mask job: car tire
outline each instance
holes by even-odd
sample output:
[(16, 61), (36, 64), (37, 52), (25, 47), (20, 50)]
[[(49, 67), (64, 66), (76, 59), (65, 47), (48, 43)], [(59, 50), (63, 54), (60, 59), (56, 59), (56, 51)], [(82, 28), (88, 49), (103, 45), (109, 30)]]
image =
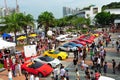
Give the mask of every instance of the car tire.
[(47, 64), (51, 67), (53, 66), (49, 63)]
[(62, 57), (60, 56), (57, 57), (59, 58), (57, 59), (62, 60)]
[(67, 55), (66, 60), (68, 57)]
[(72, 49), (70, 49), (70, 52), (72, 52)]
[(40, 78), (44, 76), (40, 73), (38, 73), (38, 77)]
[(58, 49), (61, 51), (61, 48)]

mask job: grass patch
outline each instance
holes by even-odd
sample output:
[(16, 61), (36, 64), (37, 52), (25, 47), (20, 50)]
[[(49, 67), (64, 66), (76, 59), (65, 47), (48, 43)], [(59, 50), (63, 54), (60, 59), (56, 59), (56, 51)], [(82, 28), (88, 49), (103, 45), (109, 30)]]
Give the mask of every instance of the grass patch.
[(3, 68), (3, 64), (0, 63), (0, 68)]

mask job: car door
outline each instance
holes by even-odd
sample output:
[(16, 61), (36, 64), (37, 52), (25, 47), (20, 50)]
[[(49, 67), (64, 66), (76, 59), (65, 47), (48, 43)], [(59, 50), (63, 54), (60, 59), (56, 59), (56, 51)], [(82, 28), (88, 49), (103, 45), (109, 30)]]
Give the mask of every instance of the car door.
[(51, 53), (53, 58), (57, 58), (57, 54), (54, 52), (50, 52), (50, 55)]
[(53, 54), (50, 50), (48, 53), (48, 56), (53, 57)]
[(27, 68), (26, 71), (28, 71), (30, 73), (37, 74), (38, 72), (33, 68)]

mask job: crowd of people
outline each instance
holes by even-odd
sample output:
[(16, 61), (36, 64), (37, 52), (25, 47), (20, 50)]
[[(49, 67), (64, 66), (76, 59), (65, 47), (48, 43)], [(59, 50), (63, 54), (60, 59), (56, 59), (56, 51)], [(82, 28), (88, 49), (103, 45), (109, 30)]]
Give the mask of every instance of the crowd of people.
[[(106, 61), (107, 52), (105, 48), (107, 48), (109, 45), (110, 44), (112, 48), (116, 48), (118, 53), (120, 48), (120, 46), (119, 48), (120, 44), (119, 40), (115, 40), (113, 39), (112, 41), (111, 36), (108, 32), (106, 36), (102, 35), (98, 37), (98, 41), (97, 42), (93, 42), (91, 45), (87, 45), (86, 47), (75, 49), (77, 50), (73, 52), (74, 54), (73, 59), (73, 63), (75, 70), (74, 68), (76, 75), (76, 80), (81, 80), (80, 78), (80, 74), (78, 69), (80, 68), (81, 70), (85, 72), (85, 79), (88, 80), (98, 80), (101, 75), (102, 75), (106, 76), (108, 72), (109, 66), (111, 66), (107, 64), (110, 63)], [(57, 74), (57, 79), (56, 77), (56, 72), (52, 71), (54, 72), (53, 73), (55, 76), (52, 76), (52, 80), (58, 80), (58, 75), (60, 76), (61, 80), (69, 80), (69, 70), (67, 70), (63, 67), (64, 68), (60, 69), (60, 74)], [(112, 68), (112, 73), (115, 74), (116, 74), (116, 70), (118, 72), (120, 72), (120, 61), (117, 65), (117, 61), (116, 63), (115, 59), (113, 59), (111, 60)], [(87, 65), (85, 62), (86, 58), (89, 54), (90, 55), (90, 59), (92, 63), (92, 65)], [(67, 72), (67, 76), (65, 75)], [(56, 71), (56, 67), (55, 70)]]
[[(111, 44), (114, 49), (115, 47), (118, 53), (120, 48), (120, 44), (119, 40), (113, 40), (112, 41), (111, 36), (108, 32), (106, 37), (103, 35), (99, 37), (97, 42), (94, 42), (90, 45), (86, 44), (88, 45), (86, 47), (80, 48), (78, 47), (73, 53), (73, 64), (75, 69), (76, 80), (81, 80), (80, 77), (79, 68), (83, 71), (85, 72), (85, 79), (88, 80), (98, 80), (98, 79), (103, 72), (106, 76), (108, 72), (108, 66), (109, 66), (107, 61), (106, 60), (107, 52), (105, 48), (108, 47), (109, 44)], [(44, 50), (52, 49), (56, 49), (60, 44), (60, 42), (55, 40), (55, 34), (51, 39), (44, 37), (46, 38), (42, 38), (40, 35), (37, 41), (31, 39), (30, 44), (35, 44), (37, 45), (36, 50), (38, 53), (38, 55), (40, 55), (42, 54)], [(12, 60), (12, 62), (11, 66), (7, 65), (8, 72), (8, 76), (9, 80), (12, 80), (13, 78), (14, 77), (23, 75), (21, 70), (21, 66), (24, 62), (24, 60), (23, 56), (14, 55), (14, 56), (7, 57), (7, 59), (10, 59)], [(70, 74), (69, 70), (64, 67), (65, 66), (61, 64), (60, 67), (54, 67), (54, 69), (52, 73), (51, 74), (51, 79), (54, 80), (60, 80), (58, 79), (65, 80), (70, 80), (69, 77), (70, 79), (69, 72)], [(38, 75), (31, 74), (31, 73), (24, 72), (25, 78), (25, 80), (39, 80), (39, 79)], [(116, 59), (112, 59), (112, 65), (113, 73), (115, 74), (117, 68), (117, 71), (120, 71), (120, 61), (118, 65), (115, 60)], [(86, 64), (86, 59), (89, 54), (90, 56), (90, 60), (92, 61), (92, 65), (90, 65)], [(7, 60), (7, 62), (8, 64), (10, 63), (9, 60)], [(104, 30), (103, 32), (105, 32)]]

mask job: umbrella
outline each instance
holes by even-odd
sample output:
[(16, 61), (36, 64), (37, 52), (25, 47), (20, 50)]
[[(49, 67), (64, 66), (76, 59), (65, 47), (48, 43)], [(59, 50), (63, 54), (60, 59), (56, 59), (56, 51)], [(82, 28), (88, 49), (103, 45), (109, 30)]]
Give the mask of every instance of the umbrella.
[(10, 37), (11, 37), (11, 35), (6, 33), (3, 33), (2, 36), (3, 38)]
[(36, 34), (30, 34), (29, 37), (36, 37), (38, 35)]
[(21, 40), (26, 39), (26, 36), (21, 36), (17, 38), (17, 40)]

